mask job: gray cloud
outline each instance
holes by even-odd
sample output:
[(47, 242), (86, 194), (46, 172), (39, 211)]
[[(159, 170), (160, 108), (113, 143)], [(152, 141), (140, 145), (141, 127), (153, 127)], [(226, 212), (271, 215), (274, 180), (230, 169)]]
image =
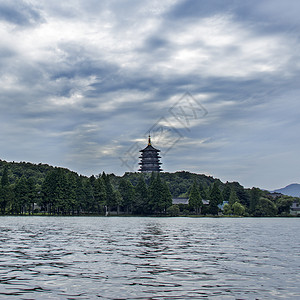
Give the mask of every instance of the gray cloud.
[(20, 26), (31, 26), (42, 22), (44, 20), (43, 19), (40, 14), (38, 9), (22, 1), (2, 1), (0, 4), (0, 20), (3, 20), (12, 24), (14, 24)]
[[(103, 171), (121, 174), (129, 169), (119, 160), (127, 155), (139, 155), (134, 146), (141, 147), (145, 144), (145, 133), (162, 117), (169, 122), (166, 128), (176, 139), (176, 131), (180, 133), (181, 139), (163, 158), (165, 171), (187, 170), (213, 175), (224, 180), (237, 180), (247, 186), (259, 186), (265, 188), (276, 188), (298, 180), (298, 143), (299, 79), (299, 21), (296, 15), (298, 5), (296, 1), (290, 1), (284, 6), (281, 1), (255, 1), (250, 4), (237, 1), (157, 1), (89, 1), (75, 3), (70, 1), (37, 1), (12, 3), (3, 1), (0, 5), (0, 67), (0, 95), (1, 159), (40, 162), (63, 166), (87, 175), (97, 174)], [(190, 127), (186, 128), (172, 116), (169, 110), (187, 90), (207, 109), (208, 114), (190, 122)], [(165, 150), (171, 138), (163, 135), (158, 138), (153, 137), (157, 147)], [(137, 159), (134, 163), (137, 169)]]

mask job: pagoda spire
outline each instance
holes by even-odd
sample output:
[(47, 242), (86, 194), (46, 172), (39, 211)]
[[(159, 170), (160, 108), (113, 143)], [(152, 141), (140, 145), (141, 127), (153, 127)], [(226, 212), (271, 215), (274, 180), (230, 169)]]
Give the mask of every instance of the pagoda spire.
[(149, 132), (148, 141), (148, 146), (151, 146), (151, 139), (150, 134)]

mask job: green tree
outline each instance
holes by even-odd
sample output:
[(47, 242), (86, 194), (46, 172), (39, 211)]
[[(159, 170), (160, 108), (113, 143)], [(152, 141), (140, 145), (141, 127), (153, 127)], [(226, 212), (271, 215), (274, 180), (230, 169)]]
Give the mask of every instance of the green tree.
[(154, 213), (166, 213), (167, 208), (172, 205), (172, 197), (168, 187), (166, 183), (162, 181), (159, 173), (157, 173), (156, 177), (152, 172), (149, 188), (149, 210)]
[(229, 200), (229, 205), (232, 207), (235, 202), (239, 202), (239, 198), (238, 198), (236, 193), (234, 189), (232, 189), (230, 193), (230, 196), (228, 202)]
[(102, 176), (105, 184), (106, 196), (106, 200), (108, 213), (111, 209), (116, 206), (116, 200), (114, 190), (112, 184), (111, 184), (109, 175), (107, 175), (103, 172)]
[(244, 215), (245, 211), (245, 207), (241, 204), (239, 202), (235, 202), (232, 206), (232, 208), (234, 215), (240, 216)]
[(139, 214), (148, 213), (148, 193), (147, 186), (144, 179), (144, 176), (140, 176), (137, 184), (135, 188), (135, 203), (134, 212)]
[(76, 210), (77, 214), (82, 213), (85, 209), (85, 199), (84, 182), (85, 178), (82, 176), (77, 176), (76, 181), (76, 201), (78, 205), (77, 204)]
[(215, 182), (213, 185), (210, 195), (210, 199), (215, 199), (217, 203), (217, 204), (221, 204), (223, 203), (223, 199), (222, 194), (220, 191), (218, 182)]
[(3, 174), (1, 178), (1, 184), (2, 188), (4, 186), (8, 186), (9, 184), (8, 169), (7, 165), (6, 167), (5, 165), (3, 172)]
[(164, 209), (164, 213), (168, 212), (167, 211), (167, 208), (171, 206), (172, 204), (172, 196), (170, 192), (169, 188), (166, 182), (164, 181), (162, 181), (162, 189), (163, 193), (162, 196), (162, 200), (164, 208), (162, 209)]
[(178, 205), (175, 204), (170, 206), (167, 209), (167, 214), (173, 217), (179, 216), (180, 210)]
[(201, 183), (199, 183), (199, 188), (201, 199), (205, 199), (209, 198), (207, 194), (207, 191)]
[(44, 182), (42, 186), (42, 201), (43, 209), (47, 211), (52, 214), (65, 214), (67, 205), (68, 193), (67, 184), (67, 180), (66, 175), (64, 170), (60, 168), (55, 168), (47, 174)]
[(294, 198), (289, 196), (280, 196), (276, 201), (276, 206), (278, 210), (278, 214), (283, 214), (285, 215), (290, 213), (290, 208), (293, 202), (294, 202)]
[(117, 208), (117, 213), (119, 216), (120, 210), (120, 206), (122, 205), (123, 201), (124, 201), (120, 192), (118, 191), (120, 190), (115, 190), (114, 193), (115, 201)]
[(28, 206), (29, 200), (29, 191), (26, 178), (24, 177), (26, 176), (23, 176), (16, 182), (14, 190), (14, 196), (15, 194), (14, 200), (12, 204), (12, 212), (16, 214), (23, 214), (25, 211), (26, 206)]
[(98, 210), (99, 215), (103, 210), (103, 208), (107, 203), (107, 198), (105, 184), (104, 180), (100, 175), (95, 182), (94, 187), (94, 192), (95, 200)]
[(262, 191), (258, 188), (253, 187), (250, 191), (250, 200), (249, 209), (252, 214), (255, 210), (257, 205), (258, 205), (260, 197), (261, 197), (262, 193)]
[(119, 187), (118, 189), (121, 195), (123, 200), (123, 204), (127, 213), (127, 214), (132, 212), (134, 204), (135, 197), (135, 193), (134, 188), (130, 181), (124, 178), (122, 178), (120, 182)]
[(213, 186), (210, 193), (209, 213), (214, 215), (218, 214), (219, 208), (218, 209), (218, 204), (220, 204), (223, 202), (223, 198), (217, 183), (216, 181), (213, 185)]
[(38, 194), (37, 186), (36, 186), (34, 178), (30, 177), (31, 178), (28, 178), (26, 183), (27, 183), (28, 194), (28, 198), (27, 207), (26, 209), (29, 214), (33, 214), (34, 210), (34, 204), (38, 201), (37, 192)]
[(198, 188), (196, 181), (194, 181), (190, 192), (189, 199), (189, 206), (197, 213), (195, 214), (199, 214), (201, 213), (201, 209), (203, 204), (199, 189)]
[(232, 213), (231, 206), (228, 204), (226, 202), (223, 208), (223, 214), (226, 215), (231, 215)]
[(95, 213), (97, 210), (97, 208), (95, 200), (94, 190), (92, 184), (93, 184), (93, 180), (90, 180), (90, 178), (83, 180), (83, 184), (84, 200), (84, 212), (87, 213)]
[(77, 195), (77, 179), (78, 175), (75, 173), (71, 172), (66, 174), (66, 185), (65, 189), (66, 189), (65, 193), (64, 210), (67, 212), (72, 214), (73, 216), (75, 213), (75, 211), (78, 211), (78, 207), (79, 205)]
[(260, 217), (269, 216), (275, 216), (277, 213), (277, 209), (274, 203), (270, 200), (264, 197), (261, 197), (257, 206), (256, 207), (254, 214), (256, 216), (262, 216)]
[(231, 188), (228, 182), (225, 184), (225, 186), (222, 193), (223, 199), (224, 201), (228, 201), (229, 203), (229, 200), (231, 192)]
[(9, 185), (8, 171), (8, 167), (6, 166), (5, 165), (1, 179), (0, 192), (0, 201), (1, 213), (4, 214), (6, 210), (7, 204), (11, 202), (13, 198), (13, 193), (12, 189)]

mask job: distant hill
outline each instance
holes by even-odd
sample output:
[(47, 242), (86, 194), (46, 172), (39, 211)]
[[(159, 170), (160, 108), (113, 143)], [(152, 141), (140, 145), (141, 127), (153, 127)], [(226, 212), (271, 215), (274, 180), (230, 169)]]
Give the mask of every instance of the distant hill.
[(275, 190), (274, 191), (274, 192), (279, 193), (290, 196), (295, 197), (300, 197), (300, 184), (295, 183), (287, 186), (286, 187)]

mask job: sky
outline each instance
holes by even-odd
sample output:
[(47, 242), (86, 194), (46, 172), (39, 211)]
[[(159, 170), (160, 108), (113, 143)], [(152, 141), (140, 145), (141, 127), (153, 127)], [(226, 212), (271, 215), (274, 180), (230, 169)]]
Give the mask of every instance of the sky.
[(0, 160), (41, 163), (68, 168), (82, 175), (96, 175), (103, 172), (119, 175), (138, 170), (139, 151), (147, 146), (147, 137), (150, 131), (153, 146), (161, 150), (162, 169), (167, 172), (186, 171), (213, 176), (224, 181), (237, 181), (246, 187), (257, 187), (273, 190), (300, 181), (300, 138), (300, 100), (300, 0), (254, 0), (250, 1), (232, 0), (166, 0), (162, 1), (122, 0), (74, 0), (70, 1), (44, 0), (0, 0)]

